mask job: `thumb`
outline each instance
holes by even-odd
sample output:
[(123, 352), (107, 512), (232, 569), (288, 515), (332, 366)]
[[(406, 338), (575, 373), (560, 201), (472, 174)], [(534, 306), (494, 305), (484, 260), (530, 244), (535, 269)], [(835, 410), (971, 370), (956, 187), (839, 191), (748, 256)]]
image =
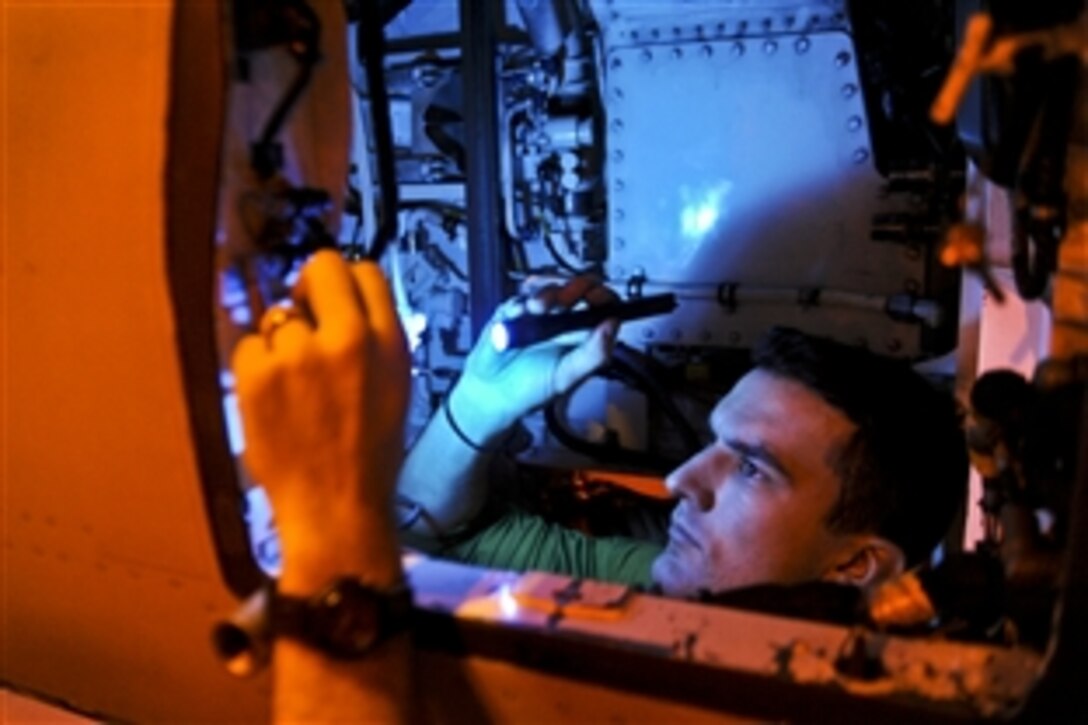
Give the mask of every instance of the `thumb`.
[(599, 325), (587, 339), (564, 355), (557, 364), (554, 379), (554, 392), (558, 394), (565, 393), (608, 361), (614, 347), (618, 323), (614, 320), (607, 320)]

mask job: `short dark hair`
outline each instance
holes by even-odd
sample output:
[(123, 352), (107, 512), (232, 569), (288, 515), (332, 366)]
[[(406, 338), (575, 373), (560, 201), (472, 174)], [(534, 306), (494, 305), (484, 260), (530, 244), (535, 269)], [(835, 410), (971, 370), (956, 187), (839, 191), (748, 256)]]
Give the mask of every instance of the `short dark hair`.
[(834, 466), (842, 482), (841, 493), (824, 520), (831, 531), (842, 533), (874, 532), (900, 546), (910, 566), (927, 560), (947, 532), (966, 500), (968, 459), (960, 412), (952, 395), (942, 391), (915, 371), (908, 362), (881, 356), (864, 349), (813, 336), (788, 328), (773, 328), (752, 352), (756, 368), (799, 382), (846, 415), (858, 428), (840, 452)]

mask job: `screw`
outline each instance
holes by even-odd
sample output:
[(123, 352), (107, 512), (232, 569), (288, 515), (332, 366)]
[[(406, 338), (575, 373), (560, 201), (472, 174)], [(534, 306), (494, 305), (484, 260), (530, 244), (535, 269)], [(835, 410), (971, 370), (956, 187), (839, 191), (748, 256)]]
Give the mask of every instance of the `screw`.
[(679, 47), (674, 47), (671, 52), (672, 57), (677, 60), (681, 59), (683, 56), (683, 50)]
[(843, 97), (847, 99), (852, 98), (857, 92), (857, 86), (853, 84), (847, 83), (842, 86), (841, 91)]
[(854, 151), (852, 156), (854, 163), (861, 164), (867, 161), (869, 157), (869, 153), (867, 149), (863, 148), (859, 148)]
[(700, 50), (702, 57), (706, 58), (710, 58), (713, 54), (713, 48), (709, 45), (703, 45)]
[(620, 250), (624, 249), (625, 245), (625, 239), (621, 237), (616, 237), (613, 241), (612, 247), (616, 250)]
[(621, 149), (617, 149), (613, 151), (612, 158), (614, 163), (618, 163), (623, 162), (625, 155)]
[(614, 218), (617, 222), (622, 221), (625, 217), (625, 211), (621, 208), (616, 208), (614, 212)]
[(851, 116), (847, 121), (847, 129), (851, 131), (856, 131), (860, 129), (862, 125), (862, 119), (858, 116)]
[(612, 93), (614, 99), (619, 100), (624, 99), (624, 94), (623, 90), (619, 87), (614, 87)]
[(731, 46), (730, 50), (732, 57), (739, 58), (743, 56), (745, 52), (745, 47), (743, 43), (739, 42), (734, 42)]
[(652, 51), (648, 49), (644, 49), (640, 55), (640, 59), (644, 62), (649, 62), (653, 60), (653, 55)]
[(620, 69), (623, 64), (622, 59), (618, 56), (614, 56), (610, 62), (610, 67), (614, 70)]
[(798, 54), (803, 54), (807, 53), (810, 48), (811, 43), (807, 37), (803, 36), (796, 41), (795, 45), (795, 49)]
[(835, 55), (835, 66), (841, 68), (847, 66), (851, 60), (851, 54), (845, 51), (842, 51)]
[(768, 55), (772, 55), (776, 52), (778, 48), (778, 44), (774, 41), (768, 40), (763, 44), (763, 48), (764, 52)]
[(622, 192), (625, 188), (625, 183), (622, 179), (616, 178), (613, 185), (616, 192)]
[(614, 118), (610, 124), (610, 128), (612, 132), (617, 133), (621, 132), (624, 128), (624, 122), (619, 118)]

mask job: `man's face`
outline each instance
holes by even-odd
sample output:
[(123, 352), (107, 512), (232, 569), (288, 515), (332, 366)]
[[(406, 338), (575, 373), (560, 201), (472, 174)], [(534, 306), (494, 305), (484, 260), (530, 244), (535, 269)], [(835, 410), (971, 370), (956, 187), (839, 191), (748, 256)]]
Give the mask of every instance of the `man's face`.
[(827, 529), (823, 521), (840, 494), (840, 482), (832, 466), (856, 427), (847, 417), (801, 383), (757, 369), (745, 375), (714, 409), (710, 422), (716, 440), (670, 475), (665, 483), (680, 500), (672, 516), (668, 546), (653, 564), (653, 578), (669, 596), (691, 596), (703, 590), (713, 592), (760, 583), (796, 583), (817, 579), (830, 572), (841, 552), (841, 539)]

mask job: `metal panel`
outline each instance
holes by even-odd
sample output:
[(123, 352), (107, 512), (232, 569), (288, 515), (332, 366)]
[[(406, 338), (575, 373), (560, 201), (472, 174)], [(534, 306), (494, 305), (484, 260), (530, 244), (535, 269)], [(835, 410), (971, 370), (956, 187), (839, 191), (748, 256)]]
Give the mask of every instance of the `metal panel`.
[(701, 39), (679, 27), (681, 42), (616, 46), (608, 53), (605, 98), (608, 130), (609, 276), (617, 280), (644, 279), (647, 284), (680, 287), (690, 305), (671, 317), (630, 327), (643, 340), (736, 345), (773, 323), (787, 323), (829, 334), (845, 328), (842, 310), (825, 313), (830, 307), (804, 309), (793, 299), (776, 299), (725, 315), (714, 301), (720, 284), (782, 290), (821, 289), (872, 297), (869, 312), (852, 303), (851, 342), (863, 336), (902, 353), (917, 348), (918, 326), (896, 324), (882, 314), (880, 298), (923, 286), (923, 264), (916, 250), (868, 241), (871, 218), (878, 212), (893, 211), (881, 193), (883, 180), (872, 166), (865, 111), (851, 37), (843, 32), (794, 33), (769, 36)]

